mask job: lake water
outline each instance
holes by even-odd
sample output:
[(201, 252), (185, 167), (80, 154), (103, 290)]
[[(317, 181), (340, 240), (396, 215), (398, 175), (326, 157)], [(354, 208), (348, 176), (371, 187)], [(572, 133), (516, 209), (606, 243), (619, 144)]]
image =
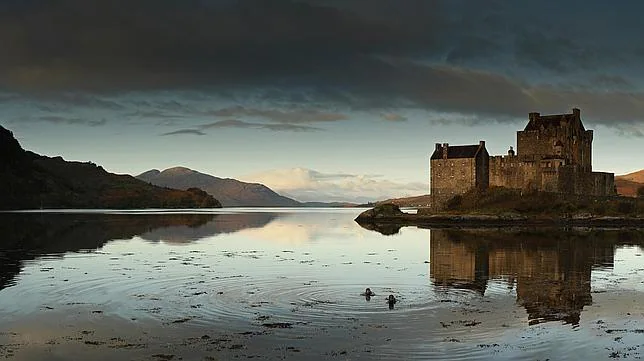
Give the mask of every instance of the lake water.
[[(141, 360), (316, 359), (359, 360), (484, 360), (641, 359), (644, 348), (644, 231), (630, 230), (488, 229), (464, 230), (382, 227), (382, 233), (362, 228), (353, 221), (360, 209), (226, 209), (213, 211), (83, 212), (0, 214), (0, 359), (22, 360), (131, 359)], [(398, 300), (391, 308), (385, 300), (391, 293)], [(376, 294), (369, 299), (360, 294), (368, 287)]]

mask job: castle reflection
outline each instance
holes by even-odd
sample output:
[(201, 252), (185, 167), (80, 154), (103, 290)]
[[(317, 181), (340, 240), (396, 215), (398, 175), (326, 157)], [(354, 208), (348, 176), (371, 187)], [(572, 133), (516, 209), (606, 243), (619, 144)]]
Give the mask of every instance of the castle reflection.
[(530, 325), (550, 321), (561, 321), (574, 325), (578, 325), (583, 307), (591, 304), (591, 271), (597, 267), (612, 267), (615, 247), (626, 244), (641, 244), (641, 233), (631, 234), (623, 231), (575, 232), (566, 232), (559, 230), (545, 230), (540, 232), (483, 230), (430, 230), (430, 273), (433, 284), (439, 289), (467, 289), (485, 295), (489, 280), (500, 280), (516, 290), (517, 302), (527, 310)]

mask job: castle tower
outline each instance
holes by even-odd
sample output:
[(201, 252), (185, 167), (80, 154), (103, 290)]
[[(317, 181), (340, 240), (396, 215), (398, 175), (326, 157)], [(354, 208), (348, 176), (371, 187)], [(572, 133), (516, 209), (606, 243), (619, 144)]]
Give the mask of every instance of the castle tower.
[(483, 190), (488, 188), (489, 184), (489, 155), (485, 147), (485, 141), (480, 141), (478, 145), (465, 145), (453, 146), (446, 143), (435, 143), (435, 150), (430, 159), (430, 190), (432, 201), (432, 207), (439, 209), (451, 198), (458, 194), (462, 194), (472, 189), (478, 189)]
[(585, 129), (580, 116), (579, 108), (574, 108), (571, 113), (566, 114), (544, 115), (534, 112), (529, 114), (529, 121), (524, 130), (517, 132), (517, 155), (522, 156), (530, 156), (536, 159), (553, 158), (562, 158), (565, 164), (577, 166), (584, 172), (592, 172), (592, 151), (593, 131)]

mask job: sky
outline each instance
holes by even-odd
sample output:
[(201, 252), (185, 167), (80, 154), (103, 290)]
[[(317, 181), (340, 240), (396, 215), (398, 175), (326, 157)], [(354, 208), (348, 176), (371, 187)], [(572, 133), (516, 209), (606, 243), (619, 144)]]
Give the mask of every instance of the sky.
[(587, 129), (594, 129), (593, 169), (623, 174), (644, 168), (644, 55), (642, 1), (566, 0), (485, 1), (475, 0), (99, 0), (0, 0), (0, 125), (12, 130), (24, 148), (41, 154), (97, 163), (113, 173), (136, 175), (148, 170), (182, 166), (215, 176), (263, 183), (281, 193), (303, 201), (365, 201), (428, 193), (429, 158), (435, 143), (474, 144), (485, 139), (489, 154), (505, 154), (527, 122), (528, 113), (559, 114), (578, 106)]

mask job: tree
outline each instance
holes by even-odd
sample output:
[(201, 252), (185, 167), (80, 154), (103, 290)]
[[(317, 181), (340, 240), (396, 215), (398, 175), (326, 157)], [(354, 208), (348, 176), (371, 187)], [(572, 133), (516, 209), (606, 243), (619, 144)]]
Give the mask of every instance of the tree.
[(640, 186), (637, 190), (637, 196), (641, 198), (644, 198), (644, 186)]

